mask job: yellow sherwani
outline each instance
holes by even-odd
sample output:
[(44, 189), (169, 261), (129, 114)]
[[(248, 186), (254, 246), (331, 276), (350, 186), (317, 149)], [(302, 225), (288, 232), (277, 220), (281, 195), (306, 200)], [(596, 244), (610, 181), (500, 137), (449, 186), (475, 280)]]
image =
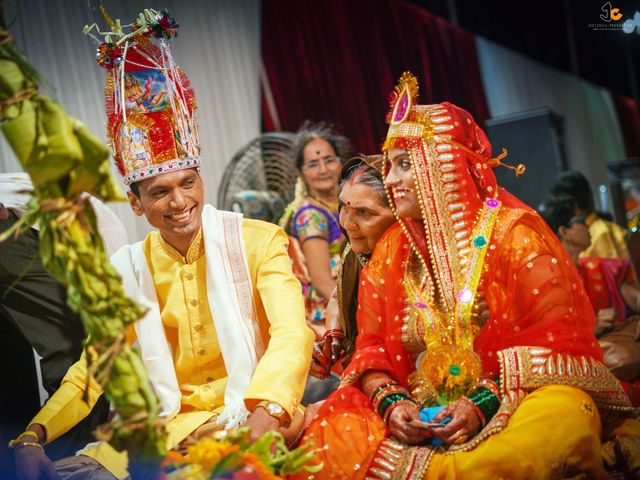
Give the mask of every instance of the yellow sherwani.
[[(166, 337), (171, 346), (176, 374), (182, 395), (180, 414), (169, 423), (169, 446), (173, 446), (222, 409), (227, 376), (207, 297), (204, 246), (200, 232), (184, 257), (163, 240), (158, 232), (151, 232), (145, 240), (143, 247), (155, 287)], [(267, 348), (259, 361), (245, 396), (245, 403), (250, 411), (259, 400), (268, 400), (278, 403), (292, 416), (302, 397), (312, 349), (313, 333), (306, 327), (303, 302), (299, 283), (292, 274), (287, 249), (287, 237), (281, 229), (271, 224), (254, 220), (243, 220), (243, 236), (253, 291), (254, 308), (259, 328), (258, 342)], [(89, 387), (89, 405), (82, 401), (85, 384), (86, 363), (83, 358), (71, 367), (58, 390), (31, 422), (43, 425), (47, 433), (47, 442), (57, 438), (86, 416), (101, 393), (99, 386), (93, 380)], [(102, 446), (99, 452), (88, 452), (122, 479), (126, 472), (122, 461), (115, 461), (113, 449)], [(129, 340), (135, 340), (135, 333), (132, 327), (128, 333)]]
[(616, 223), (604, 220), (598, 217), (596, 213), (591, 213), (586, 219), (585, 223), (589, 230), (591, 238), (591, 246), (584, 251), (579, 255), (584, 258), (590, 257), (619, 258), (629, 259), (629, 255), (626, 243), (626, 238), (628, 234), (627, 230)]

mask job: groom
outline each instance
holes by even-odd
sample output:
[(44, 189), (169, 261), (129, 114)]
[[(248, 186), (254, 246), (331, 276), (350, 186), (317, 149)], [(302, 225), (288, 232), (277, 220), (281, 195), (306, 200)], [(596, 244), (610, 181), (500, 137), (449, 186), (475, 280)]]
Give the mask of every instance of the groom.
[[(140, 242), (122, 247), (111, 259), (122, 277), (126, 293), (149, 311), (128, 333), (129, 342), (137, 341), (145, 367), (161, 404), (162, 414), (168, 418), (169, 447), (173, 447), (188, 436), (219, 428), (231, 428), (245, 424), (251, 427), (254, 438), (269, 430), (302, 427), (296, 423), (311, 354), (313, 335), (306, 325), (300, 285), (293, 275), (287, 253), (287, 236), (277, 225), (242, 218), (240, 214), (219, 211), (204, 202), (204, 190), (200, 171), (200, 155), (195, 118), (195, 96), (184, 73), (172, 62), (166, 41), (154, 46), (144, 32), (132, 42), (118, 66), (117, 75), (135, 77), (138, 82), (157, 77), (158, 67), (164, 72), (165, 83), (160, 86), (168, 100), (143, 111), (133, 102), (119, 102), (132, 97), (136, 82), (106, 82), (108, 133), (123, 182), (130, 187), (128, 196), (132, 210), (157, 229)], [(85, 416), (102, 392), (94, 381), (86, 382), (86, 364), (83, 359), (70, 368), (61, 386), (33, 420), (25, 433), (14, 443), (18, 477), (28, 479), (48, 472), (52, 478), (126, 478), (126, 456), (116, 452), (107, 445), (82, 450), (79, 455), (51, 464), (41, 447), (64, 433)], [(131, 148), (132, 129), (143, 131), (144, 141)], [(88, 387), (89, 405), (82, 400)]]

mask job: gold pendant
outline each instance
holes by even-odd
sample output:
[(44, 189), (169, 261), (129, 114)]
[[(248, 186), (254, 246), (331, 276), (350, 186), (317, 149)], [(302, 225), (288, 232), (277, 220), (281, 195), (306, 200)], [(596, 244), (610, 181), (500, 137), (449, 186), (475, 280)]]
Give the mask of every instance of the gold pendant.
[(417, 371), (422, 381), (420, 388), (422, 395), (427, 402), (429, 397), (438, 404), (445, 405), (465, 394), (478, 383), (481, 377), (482, 365), (480, 357), (472, 350), (451, 345), (443, 345), (432, 348), (420, 355), (417, 362)]

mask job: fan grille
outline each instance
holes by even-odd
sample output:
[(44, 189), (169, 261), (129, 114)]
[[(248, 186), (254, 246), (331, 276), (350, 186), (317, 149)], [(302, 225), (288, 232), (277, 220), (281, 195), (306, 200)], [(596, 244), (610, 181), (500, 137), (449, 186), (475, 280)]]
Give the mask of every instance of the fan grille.
[[(254, 139), (236, 153), (226, 168), (219, 187), (217, 203), (218, 207), (224, 210), (231, 210), (242, 211), (246, 216), (276, 222), (282, 214), (287, 204), (293, 199), (298, 172), (290, 155), (291, 149), (295, 135), (290, 132), (272, 132), (265, 133)], [(253, 201), (270, 204), (261, 206), (265, 208), (248, 210), (240, 199), (249, 196)]]

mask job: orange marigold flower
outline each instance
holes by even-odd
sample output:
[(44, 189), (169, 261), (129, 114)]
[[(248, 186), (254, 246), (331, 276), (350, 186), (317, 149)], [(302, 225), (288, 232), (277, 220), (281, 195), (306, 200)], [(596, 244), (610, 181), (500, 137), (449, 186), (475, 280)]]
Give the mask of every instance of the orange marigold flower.
[(268, 469), (260, 459), (253, 453), (249, 452), (242, 455), (241, 460), (246, 464), (250, 465), (259, 473), (262, 480), (283, 480), (282, 477), (277, 476), (272, 473)]
[(169, 450), (162, 464), (164, 466), (168, 465), (172, 463), (187, 463), (188, 461), (185, 457), (185, 456), (178, 452), (173, 450)]

